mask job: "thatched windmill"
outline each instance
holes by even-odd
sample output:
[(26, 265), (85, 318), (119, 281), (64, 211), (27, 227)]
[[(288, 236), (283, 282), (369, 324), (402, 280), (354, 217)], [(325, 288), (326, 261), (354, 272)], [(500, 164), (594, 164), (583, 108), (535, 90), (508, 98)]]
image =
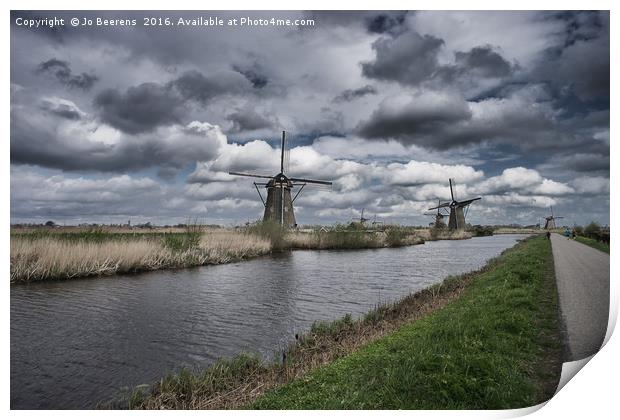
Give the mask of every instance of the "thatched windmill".
[(451, 196), (452, 202), (441, 203), (436, 207), (431, 208), (428, 210), (433, 210), (443, 208), (450, 208), (448, 227), (449, 230), (464, 230), (466, 226), (464, 209), (468, 207), (473, 202), (481, 199), (481, 197), (460, 201), (458, 201), (456, 197), (455, 186), (453, 186), (453, 180), (451, 177), (449, 180)]
[(560, 216), (554, 216), (552, 206), (550, 206), (551, 215), (545, 217), (545, 224), (544, 229), (548, 230), (555, 229), (557, 228), (555, 221), (557, 219), (561, 219), (564, 217)]
[[(311, 184), (332, 185), (332, 182), (326, 181), (288, 177), (285, 172), (286, 135), (283, 130), (281, 145), (281, 159), (280, 172), (273, 176), (233, 172), (229, 172), (230, 175), (246, 176), (248, 177), (270, 179), (265, 183), (253, 183), (265, 208), (263, 220), (271, 220), (283, 226), (290, 227), (296, 226), (296, 222), (293, 207), (293, 203), (307, 184)], [(259, 188), (259, 184), (263, 186), (267, 189), (267, 198), (265, 202)], [(294, 197), (291, 197), (291, 192), (293, 188), (298, 186), (300, 187)]]

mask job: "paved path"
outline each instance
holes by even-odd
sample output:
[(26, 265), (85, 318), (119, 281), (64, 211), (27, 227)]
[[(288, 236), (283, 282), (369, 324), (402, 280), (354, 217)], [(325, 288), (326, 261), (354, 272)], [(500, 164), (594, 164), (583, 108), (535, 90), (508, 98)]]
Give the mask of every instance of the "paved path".
[(556, 277), (561, 311), (566, 331), (568, 354), (567, 361), (580, 360), (595, 353), (600, 349), (606, 333), (609, 313), (610, 287), (610, 255), (585, 245), (557, 234), (551, 235)]

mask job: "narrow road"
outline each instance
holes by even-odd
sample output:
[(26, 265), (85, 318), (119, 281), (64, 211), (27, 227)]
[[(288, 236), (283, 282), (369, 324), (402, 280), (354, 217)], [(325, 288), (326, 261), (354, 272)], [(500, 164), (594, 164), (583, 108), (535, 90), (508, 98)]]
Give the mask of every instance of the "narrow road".
[(609, 313), (610, 289), (610, 255), (557, 234), (552, 234), (551, 237), (560, 307), (565, 328), (568, 352), (567, 361), (573, 361), (582, 359), (595, 353), (600, 349), (606, 333)]

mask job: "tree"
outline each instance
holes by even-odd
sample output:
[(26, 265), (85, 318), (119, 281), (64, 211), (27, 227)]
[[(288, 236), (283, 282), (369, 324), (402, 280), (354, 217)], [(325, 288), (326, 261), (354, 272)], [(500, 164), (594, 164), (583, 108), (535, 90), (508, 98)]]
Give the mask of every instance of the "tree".
[(592, 238), (597, 239), (600, 232), (600, 226), (596, 223), (593, 221), (585, 227), (584, 232), (585, 236)]
[(50, 227), (54, 227), (56, 224), (52, 221), (50, 220), (46, 222), (45, 225), (46, 226)]

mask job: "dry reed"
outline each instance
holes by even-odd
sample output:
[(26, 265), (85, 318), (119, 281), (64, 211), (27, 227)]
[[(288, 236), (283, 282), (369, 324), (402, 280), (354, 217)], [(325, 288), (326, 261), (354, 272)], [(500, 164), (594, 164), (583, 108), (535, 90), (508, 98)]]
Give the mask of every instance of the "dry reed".
[(210, 232), (201, 236), (198, 247), (175, 251), (167, 248), (161, 240), (140, 238), (119, 240), (113, 239), (101, 242), (79, 241), (67, 241), (51, 237), (34, 238), (20, 237), (11, 237), (10, 282), (14, 283), (126, 273), (180, 267), (226, 263), (269, 253), (271, 249), (269, 241), (259, 237), (235, 232)]

